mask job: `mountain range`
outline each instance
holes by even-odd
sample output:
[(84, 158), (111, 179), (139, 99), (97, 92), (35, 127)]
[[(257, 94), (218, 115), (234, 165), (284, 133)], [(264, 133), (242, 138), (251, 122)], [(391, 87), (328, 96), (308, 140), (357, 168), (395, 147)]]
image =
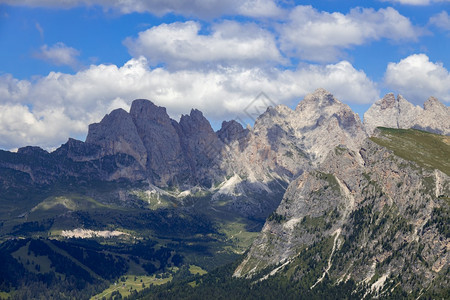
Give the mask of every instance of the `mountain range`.
[[(215, 216), (208, 221), (224, 224), (231, 218), (242, 218), (246, 227), (257, 224), (251, 239), (245, 245), (250, 247), (233, 273), (235, 278), (246, 278), (253, 282), (283, 276), (293, 280), (306, 280), (311, 290), (325, 280), (335, 285), (352, 279), (367, 290), (366, 295), (389, 296), (399, 289), (406, 294), (420, 296), (428, 292), (440, 293), (448, 287), (448, 275), (450, 235), (448, 226), (450, 185), (450, 109), (431, 96), (421, 108), (410, 103), (400, 95), (388, 94), (374, 104), (364, 115), (364, 123), (350, 108), (324, 89), (319, 89), (303, 98), (294, 110), (284, 105), (270, 107), (256, 119), (253, 128), (245, 128), (235, 120), (225, 121), (216, 133), (201, 112), (194, 109), (187, 115), (182, 115), (179, 122), (170, 118), (165, 108), (143, 99), (134, 100), (129, 112), (119, 108), (108, 114), (98, 123), (91, 124), (85, 142), (72, 139), (51, 153), (37, 147), (22, 147), (16, 152), (0, 151), (1, 239), (10, 239), (22, 235), (34, 238), (47, 231), (62, 239), (61, 231), (79, 228), (105, 230), (101, 225), (91, 226), (83, 219), (68, 221), (68, 216), (79, 210), (64, 202), (55, 201), (62, 195), (74, 203), (74, 196), (61, 192), (60, 188), (71, 190), (84, 189), (83, 196), (89, 195), (96, 207), (108, 205), (156, 210), (169, 207), (175, 211), (189, 211), (193, 216), (209, 214)], [(33, 234), (22, 229), (29, 220), (51, 220), (50, 226)], [(47, 206), (45, 219), (37, 213)], [(98, 188), (112, 183), (114, 188)], [(104, 226), (112, 226), (112, 221), (107, 221)]]

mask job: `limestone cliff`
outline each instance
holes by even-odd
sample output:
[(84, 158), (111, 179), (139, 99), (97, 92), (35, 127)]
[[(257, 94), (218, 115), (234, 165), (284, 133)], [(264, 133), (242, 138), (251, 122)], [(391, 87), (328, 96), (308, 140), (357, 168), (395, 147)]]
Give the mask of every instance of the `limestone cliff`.
[(382, 127), (406, 129), (411, 128), (419, 129), (434, 133), (450, 135), (450, 109), (435, 98), (431, 97), (425, 102), (423, 108), (413, 105), (400, 95), (396, 99), (393, 93), (389, 93), (381, 99), (374, 103), (364, 115), (364, 125), (368, 134), (372, 135), (376, 127)]
[[(418, 296), (421, 290), (431, 288), (442, 288), (446, 283), (450, 257), (448, 250), (450, 239), (444, 219), (448, 218), (450, 187), (449, 166), (436, 164), (437, 168), (428, 167), (427, 155), (415, 155), (416, 161), (405, 160), (386, 148), (370, 140), (366, 140), (358, 152), (342, 147), (336, 147), (317, 169), (305, 172), (290, 184), (279, 207), (267, 220), (260, 235), (254, 243), (244, 260), (235, 272), (235, 276), (256, 276), (263, 278), (280, 272), (291, 278), (315, 278), (311, 283), (311, 289), (326, 276), (335, 283), (351, 279), (361, 284), (368, 284), (372, 293), (391, 292), (396, 287), (408, 293)], [(445, 161), (450, 150), (448, 138), (429, 134), (444, 151), (438, 160)], [(391, 134), (416, 134), (412, 131), (390, 133)], [(380, 132), (376, 141), (384, 140), (384, 133)], [(261, 274), (265, 267), (269, 269)]]

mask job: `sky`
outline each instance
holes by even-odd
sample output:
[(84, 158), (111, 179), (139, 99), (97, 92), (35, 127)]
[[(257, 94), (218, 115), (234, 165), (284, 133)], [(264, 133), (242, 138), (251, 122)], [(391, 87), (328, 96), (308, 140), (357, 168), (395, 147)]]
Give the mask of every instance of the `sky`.
[(100, 121), (104, 115), (117, 108), (128, 109), (134, 99), (144, 98), (166, 108), (170, 116), (176, 120), (194, 108), (201, 110), (217, 131), (222, 120), (244, 119), (249, 107), (267, 104), (283, 104), (293, 108), (307, 94), (324, 87), (361, 116), (374, 102), (390, 92), (403, 95), (408, 101), (420, 106), (432, 95), (448, 106), (450, 102), (450, 0), (391, 0), (359, 1), (326, 0), (322, 1), (252, 0), (0, 0), (0, 149), (11, 150), (31, 144), (49, 150), (57, 148), (71, 137), (85, 140), (89, 124)]

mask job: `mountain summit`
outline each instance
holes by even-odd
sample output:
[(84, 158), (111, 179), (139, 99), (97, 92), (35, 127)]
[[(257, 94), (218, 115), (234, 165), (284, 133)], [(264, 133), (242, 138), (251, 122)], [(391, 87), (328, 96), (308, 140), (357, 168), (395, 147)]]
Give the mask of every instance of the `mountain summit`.
[(423, 108), (413, 105), (400, 95), (396, 97), (391, 93), (386, 95), (381, 99), (374, 103), (364, 115), (364, 125), (368, 134), (372, 135), (376, 127), (384, 127), (404, 129), (413, 128), (423, 130), (434, 133), (448, 135), (450, 134), (450, 108), (441, 103), (434, 97), (430, 97), (424, 104)]

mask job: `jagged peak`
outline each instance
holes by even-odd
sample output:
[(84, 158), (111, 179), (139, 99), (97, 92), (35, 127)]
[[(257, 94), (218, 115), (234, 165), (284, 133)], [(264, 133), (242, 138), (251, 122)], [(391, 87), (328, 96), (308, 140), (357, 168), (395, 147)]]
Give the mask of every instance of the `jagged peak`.
[[(109, 115), (111, 116), (118, 115), (126, 115), (129, 113), (122, 108), (117, 108), (119, 109), (113, 109), (115, 110), (111, 111)], [(105, 115), (108, 116), (108, 115), (109, 114)]]
[(134, 118), (143, 117), (147, 119), (155, 120), (170, 119), (168, 115), (165, 107), (155, 105), (152, 101), (145, 99), (137, 99), (132, 102), (130, 113)]
[[(397, 100), (396, 99), (394, 93), (387, 93), (383, 98), (379, 100), (379, 104), (381, 107), (381, 109), (385, 109), (389, 108), (396, 107)], [(398, 95), (398, 97), (403, 97), (400, 95)]]
[(78, 140), (73, 138), (69, 138), (67, 142), (63, 145), (79, 145), (83, 144), (83, 141)]
[(133, 106), (138, 106), (147, 105), (156, 106), (151, 100), (140, 98), (142, 99), (136, 99), (132, 101), (132, 106), (135, 105)]
[(193, 110), (192, 108), (189, 116), (194, 119), (198, 119), (201, 120), (205, 119), (204, 115), (203, 115), (202, 111), (193, 108)]
[(215, 133), (211, 126), (210, 122), (206, 119), (201, 111), (197, 109), (192, 109), (189, 115), (182, 115), (179, 123), (184, 133), (189, 134), (197, 133), (200, 131), (211, 133)]
[[(111, 121), (115, 122), (118, 120), (128, 117), (129, 114), (124, 109), (120, 108), (118, 108), (105, 115), (102, 119), (100, 123), (110, 122)], [(96, 124), (98, 123), (94, 123), (89, 125), (89, 128), (91, 128), (91, 126)]]
[(424, 110), (431, 110), (436, 108), (439, 109), (446, 109), (448, 108), (435, 97), (431, 96), (426, 101), (423, 106), (424, 108)]
[(181, 115), (180, 121), (180, 125), (183, 123), (188, 122), (192, 123), (193, 121), (196, 122), (205, 122), (205, 121), (209, 123), (210, 122), (206, 119), (201, 111), (197, 109), (191, 109), (191, 110), (190, 114), (185, 114)]
[(242, 124), (238, 122), (235, 120), (231, 120), (229, 121), (223, 121), (221, 127), (221, 129), (224, 129), (232, 126), (233, 127), (243, 128)]
[(238, 140), (245, 136), (249, 133), (249, 130), (244, 128), (241, 123), (240, 123), (235, 120), (232, 120), (228, 121), (223, 121), (220, 130), (217, 131), (217, 135), (221, 141), (227, 143), (236, 140)]
[(128, 136), (132, 134), (129, 130), (134, 130), (134, 124), (131, 115), (122, 108), (118, 108), (105, 115), (102, 120), (98, 123), (93, 123), (88, 126), (88, 133), (86, 139), (86, 143), (98, 144), (100, 140), (104, 139), (107, 137), (112, 138), (116, 138), (119, 136)]
[(330, 92), (323, 88), (318, 88), (312, 93), (309, 94), (312, 95), (319, 97), (322, 96), (333, 95)]
[(404, 101), (409, 103), (409, 101), (404, 97), (400, 94), (398, 94), (397, 97), (397, 101), (399, 102)]
[(328, 91), (322, 88), (318, 88), (312, 93), (306, 95), (303, 101), (307, 101), (305, 102), (311, 101), (315, 101), (319, 100), (321, 101), (325, 101), (329, 103), (334, 103), (339, 101)]
[(334, 105), (335, 104), (342, 104), (341, 102), (334, 97), (331, 93), (326, 90), (322, 88), (318, 88), (312, 93), (306, 95), (302, 101), (300, 101), (295, 110), (297, 111), (301, 111), (305, 109), (305, 107), (313, 105), (319, 108), (321, 108)]
[(272, 106), (268, 106), (266, 110), (262, 115), (267, 114), (271, 115), (278, 114), (287, 115), (293, 112), (293, 110), (287, 106), (282, 104), (278, 104), (280, 105)]
[(17, 152), (19, 154), (26, 154), (30, 155), (39, 154), (48, 154), (48, 151), (45, 150), (40, 147), (36, 146), (26, 146), (18, 149)]

